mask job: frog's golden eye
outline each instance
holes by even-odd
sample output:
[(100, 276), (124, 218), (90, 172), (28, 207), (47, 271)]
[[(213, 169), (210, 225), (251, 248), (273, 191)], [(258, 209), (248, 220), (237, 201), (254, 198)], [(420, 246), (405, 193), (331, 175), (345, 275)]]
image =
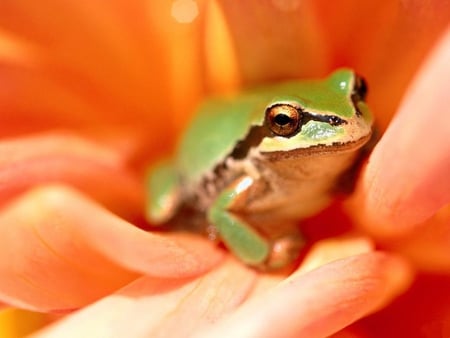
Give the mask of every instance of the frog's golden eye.
[(266, 113), (266, 123), (270, 130), (275, 134), (281, 136), (288, 137), (294, 135), (298, 130), (301, 122), (302, 116), (301, 110), (291, 105), (287, 104), (276, 104), (278, 105), (273, 105), (267, 108)]

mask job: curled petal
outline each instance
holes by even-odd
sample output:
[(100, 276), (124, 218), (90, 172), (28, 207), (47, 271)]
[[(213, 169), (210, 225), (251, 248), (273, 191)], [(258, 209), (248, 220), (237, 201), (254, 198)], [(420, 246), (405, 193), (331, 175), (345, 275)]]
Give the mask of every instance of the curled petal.
[(368, 253), (332, 262), (306, 274), (295, 274), (281, 283), (277, 288), (268, 292), (263, 296), (247, 302), (230, 316), (203, 333), (202, 337), (227, 337), (234, 336), (257, 337), (326, 337), (384, 305), (406, 288), (410, 281), (411, 277), (410, 271), (403, 260), (383, 253)]
[(143, 204), (143, 196), (142, 185), (138, 176), (127, 168), (126, 158), (121, 154), (94, 142), (67, 132), (49, 132), (25, 137), (6, 140), (0, 142), (0, 205), (5, 203), (11, 198), (36, 185), (55, 182), (63, 182), (84, 191), (109, 208), (122, 216), (137, 218), (142, 214)]
[(364, 200), (361, 218), (366, 226), (374, 233), (387, 236), (410, 231), (413, 226), (425, 221), (441, 208), (450, 202), (450, 140), (449, 136), (450, 110), (446, 103), (450, 84), (450, 29), (446, 34), (416, 77), (393, 121), (372, 153), (359, 188), (361, 196)]
[(0, 270), (2, 277), (0, 281), (1, 301), (18, 306), (41, 311), (70, 309), (77, 308), (103, 296), (124, 285), (143, 273), (160, 278), (178, 278), (200, 274), (217, 263), (222, 255), (201, 239), (172, 239), (140, 230), (99, 206), (73, 190), (59, 186), (50, 186), (33, 190), (3, 209), (0, 215), (0, 230), (3, 243), (0, 249)]

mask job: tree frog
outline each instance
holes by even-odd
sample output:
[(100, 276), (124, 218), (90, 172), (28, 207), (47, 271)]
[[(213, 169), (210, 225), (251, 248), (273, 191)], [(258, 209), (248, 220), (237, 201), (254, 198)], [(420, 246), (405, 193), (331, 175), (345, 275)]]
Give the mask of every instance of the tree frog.
[(161, 162), (150, 169), (147, 178), (147, 189), (149, 196), (147, 215), (152, 224), (174, 223), (178, 215), (185, 225), (197, 217), (184, 217), (186, 209), (202, 217), (209, 236), (219, 239), (234, 255), (250, 266), (272, 269), (284, 267), (296, 258), (304, 242), (299, 232), (298, 221), (317, 213), (329, 203), (337, 184), (344, 173), (351, 168), (361, 149), (370, 139), (372, 132), (372, 116), (365, 102), (367, 87), (364, 80), (349, 69), (338, 69), (326, 78), (284, 82), (248, 90), (238, 95), (212, 98), (203, 103), (182, 136), (172, 159)]

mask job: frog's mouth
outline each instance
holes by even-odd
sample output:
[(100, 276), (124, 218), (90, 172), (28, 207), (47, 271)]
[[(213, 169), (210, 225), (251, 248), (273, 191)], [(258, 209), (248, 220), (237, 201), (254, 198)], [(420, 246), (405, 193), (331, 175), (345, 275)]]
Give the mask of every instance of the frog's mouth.
[(357, 151), (362, 148), (368, 143), (371, 138), (372, 134), (370, 133), (362, 137), (357, 140), (348, 142), (334, 142), (330, 144), (318, 144), (305, 148), (299, 148), (287, 150), (269, 151), (261, 151), (260, 154), (266, 158), (276, 160), (290, 159), (304, 157), (317, 156), (321, 156), (329, 154), (337, 154), (347, 152), (352, 152)]

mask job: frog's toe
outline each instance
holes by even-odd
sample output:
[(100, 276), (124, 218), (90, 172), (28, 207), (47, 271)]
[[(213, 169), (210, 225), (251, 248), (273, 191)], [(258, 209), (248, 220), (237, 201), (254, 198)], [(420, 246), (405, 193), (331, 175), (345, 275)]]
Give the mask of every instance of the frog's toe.
[(296, 234), (294, 235), (288, 235), (274, 240), (270, 254), (265, 264), (268, 270), (273, 270), (280, 269), (287, 266), (295, 261), (300, 255), (300, 250), (305, 246), (305, 239), (301, 236)]
[(146, 191), (148, 194), (146, 209), (146, 217), (152, 224), (157, 225), (166, 223), (174, 216), (180, 204), (180, 188), (178, 175), (170, 160), (164, 160), (155, 164), (148, 169), (146, 175)]

